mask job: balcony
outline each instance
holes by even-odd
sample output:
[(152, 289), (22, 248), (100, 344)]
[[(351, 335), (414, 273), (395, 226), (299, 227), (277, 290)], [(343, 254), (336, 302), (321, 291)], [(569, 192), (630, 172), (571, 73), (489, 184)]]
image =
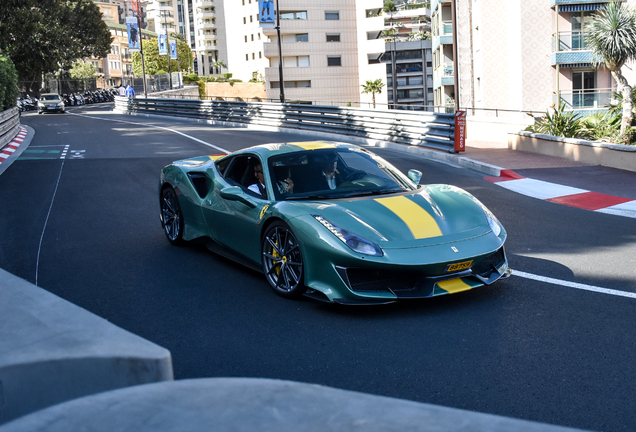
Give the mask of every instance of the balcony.
[(216, 18), (216, 14), (215, 11), (209, 10), (201, 10), (199, 16), (202, 18)]
[(203, 40), (215, 40), (217, 39), (217, 35), (215, 34), (209, 33), (211, 34), (205, 34), (199, 35), (199, 38)]
[(198, 0), (196, 6), (196, 7), (200, 8), (209, 7), (213, 7), (214, 5), (214, 1), (212, 0)]
[[(586, 36), (585, 32), (579, 31), (572, 31), (570, 32), (558, 32), (558, 39), (556, 34), (552, 34), (552, 52), (563, 51), (589, 50), (586, 40)], [(557, 38), (559, 46), (557, 50)]]
[(208, 21), (210, 22), (199, 22), (199, 27), (205, 29), (215, 29), (216, 27), (216, 23), (214, 22)]
[[(568, 109), (576, 110), (583, 109), (603, 109), (612, 99), (612, 95), (613, 91), (610, 89), (588, 89), (584, 90), (560, 91), (560, 98), (565, 104)], [(555, 95), (553, 99), (557, 99)]]

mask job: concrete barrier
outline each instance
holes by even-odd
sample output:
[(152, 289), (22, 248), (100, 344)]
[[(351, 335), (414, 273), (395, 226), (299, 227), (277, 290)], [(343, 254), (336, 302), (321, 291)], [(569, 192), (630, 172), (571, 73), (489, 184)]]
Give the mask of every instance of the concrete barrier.
[(173, 379), (172, 363), (169, 351), (117, 327), (105, 320), (9, 273), (0, 269), (0, 424), (61, 402), (88, 395), (124, 387)]
[(70, 401), (27, 416), (0, 427), (0, 432), (61, 432), (76, 431), (109, 432), (115, 431), (160, 432), (186, 431), (191, 432), (261, 431), (292, 432), (316, 431), (413, 432), (575, 432), (573, 429), (385, 397), (371, 395), (316, 385), (265, 379), (223, 378), (208, 378), (143, 385), (104, 393)]
[(509, 149), (524, 151), (565, 158), (570, 160), (632, 171), (636, 171), (636, 146), (621, 145), (570, 138), (558, 137), (528, 132), (520, 132), (508, 135), (508, 145)]

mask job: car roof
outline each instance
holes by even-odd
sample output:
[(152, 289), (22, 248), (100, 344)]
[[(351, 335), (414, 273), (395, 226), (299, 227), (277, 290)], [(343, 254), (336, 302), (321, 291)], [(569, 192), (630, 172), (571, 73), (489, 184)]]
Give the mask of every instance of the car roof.
[(244, 149), (231, 154), (248, 153), (255, 153), (266, 159), (272, 156), (304, 151), (310, 151), (328, 149), (360, 149), (356, 145), (339, 142), (327, 141), (306, 141), (302, 142), (297, 142), (275, 143), (263, 144)]
[(40, 95), (40, 97), (45, 96), (55, 96), (60, 97), (60, 95), (56, 93), (44, 93)]

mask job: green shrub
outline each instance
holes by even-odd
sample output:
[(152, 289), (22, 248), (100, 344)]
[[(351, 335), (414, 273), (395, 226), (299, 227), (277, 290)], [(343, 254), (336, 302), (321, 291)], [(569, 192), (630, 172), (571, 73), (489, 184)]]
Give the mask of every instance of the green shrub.
[(199, 81), (199, 77), (197, 74), (193, 73), (191, 74), (184, 75), (184, 83), (193, 83)]
[(0, 112), (16, 106), (16, 101), (19, 94), (17, 73), (13, 62), (8, 58), (0, 55)]
[(610, 112), (598, 112), (581, 119), (582, 126), (581, 135), (590, 140), (599, 141), (611, 142), (615, 143), (619, 141), (620, 137), (621, 116), (620, 113), (614, 114)]
[[(581, 115), (573, 111), (565, 111), (565, 103), (561, 100), (558, 109), (553, 103), (552, 108), (552, 115), (549, 110), (538, 122), (533, 125), (527, 127), (526, 131), (564, 137), (573, 138), (580, 136), (583, 127), (581, 119)], [(532, 114), (527, 114), (531, 116)]]
[(199, 91), (199, 95), (200, 99), (205, 99), (206, 95), (205, 86), (205, 82), (202, 80), (198, 80), (197, 83)]

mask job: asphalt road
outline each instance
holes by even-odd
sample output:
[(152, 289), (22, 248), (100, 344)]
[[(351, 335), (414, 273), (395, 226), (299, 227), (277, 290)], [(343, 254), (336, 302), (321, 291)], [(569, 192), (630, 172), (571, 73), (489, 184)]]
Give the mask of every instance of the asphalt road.
[[(160, 228), (157, 190), (160, 168), (178, 159), (270, 142), (315, 140), (312, 136), (196, 124), (177, 120), (115, 115), (107, 105), (74, 110), (74, 115), (23, 115), (22, 122), (37, 131), (31, 145), (0, 177), (0, 267), (172, 351), (176, 379), (203, 377), (263, 377), (293, 380), (548, 423), (600, 431), (635, 431), (634, 388), (636, 381), (636, 299), (584, 290), (515, 275), (490, 287), (442, 297), (375, 307), (345, 307), (308, 300), (288, 301), (274, 294), (262, 275), (220, 257), (199, 246), (171, 247)], [(423, 183), (451, 183), (470, 191), (496, 214), (508, 231), (507, 254), (514, 271), (636, 294), (636, 220), (567, 207), (519, 195), (488, 182), (473, 171), (388, 150), (376, 150), (405, 172), (411, 167), (424, 172)]]

